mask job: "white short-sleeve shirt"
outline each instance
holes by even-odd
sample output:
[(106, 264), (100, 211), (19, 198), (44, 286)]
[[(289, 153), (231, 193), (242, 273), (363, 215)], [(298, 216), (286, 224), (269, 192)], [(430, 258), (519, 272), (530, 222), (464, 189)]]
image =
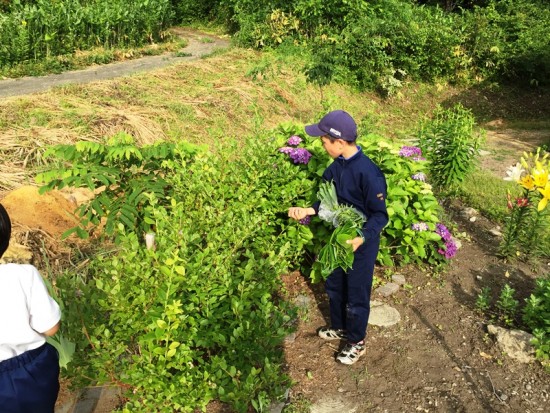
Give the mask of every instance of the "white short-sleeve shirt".
[(25, 352), (39, 347), (45, 343), (45, 337), (42, 333), (47, 331), (53, 327), (59, 322), (61, 315), (59, 306), (49, 294), (40, 273), (34, 266), (26, 264), (0, 264), (0, 361), (17, 356)]

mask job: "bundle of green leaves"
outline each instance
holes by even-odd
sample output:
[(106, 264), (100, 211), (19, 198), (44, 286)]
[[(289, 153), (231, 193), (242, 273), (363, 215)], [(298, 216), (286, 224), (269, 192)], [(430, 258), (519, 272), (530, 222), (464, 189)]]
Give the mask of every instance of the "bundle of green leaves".
[(362, 213), (353, 207), (346, 205), (339, 204), (335, 187), (333, 182), (322, 182), (319, 186), (318, 197), (321, 202), (319, 210), (319, 217), (335, 227), (328, 241), (321, 249), (312, 270), (312, 277), (317, 281), (319, 274), (325, 280), (336, 268), (341, 268), (346, 271), (352, 268), (354, 257), (354, 252), (351, 244), (346, 242), (361, 235), (361, 229), (366, 219)]

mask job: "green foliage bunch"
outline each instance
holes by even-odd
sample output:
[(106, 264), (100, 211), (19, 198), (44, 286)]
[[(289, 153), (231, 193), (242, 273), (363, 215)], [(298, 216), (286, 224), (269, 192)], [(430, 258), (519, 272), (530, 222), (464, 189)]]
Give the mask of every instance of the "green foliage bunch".
[(140, 230), (146, 232), (151, 229), (147, 219), (151, 212), (147, 207), (151, 202), (151, 196), (155, 195), (161, 206), (167, 202), (166, 196), (172, 191), (166, 175), (171, 172), (166, 163), (178, 156), (183, 161), (188, 160), (201, 149), (191, 144), (162, 142), (138, 148), (130, 135), (122, 132), (109, 139), (107, 144), (83, 141), (73, 145), (57, 145), (48, 149), (44, 156), (54, 160), (58, 166), (36, 176), (37, 183), (42, 183), (41, 192), (67, 187), (86, 188), (97, 194), (90, 202), (80, 205), (76, 211), (81, 220), (80, 225), (66, 232), (64, 237), (76, 232), (79, 237), (84, 238), (104, 221), (104, 230), (107, 235), (113, 235), (120, 224), (130, 231)]
[(529, 0), (506, 0), (504, 1), (490, 1), (486, 7), (475, 7), (470, 11), (464, 14), (462, 21), (462, 29), (465, 37), (464, 42), (464, 49), (469, 56), (472, 66), (481, 78), (488, 78), (510, 80), (519, 80), (525, 84), (540, 85), (547, 85), (550, 80), (550, 51), (548, 47), (550, 36), (546, 22), (550, 17), (550, 6), (548, 2)]
[[(381, 244), (378, 259), (385, 265), (391, 265), (412, 263), (438, 265), (445, 262), (446, 241), (442, 238), (441, 234), (448, 235), (437, 228), (442, 226), (443, 210), (433, 192), (432, 187), (427, 181), (427, 162), (420, 156), (410, 156), (410, 148), (387, 142), (379, 135), (371, 134), (360, 140), (363, 150), (384, 172), (388, 186), (388, 191), (386, 203), (389, 216), (389, 222), (382, 234)], [(453, 254), (449, 252), (447, 256), (451, 258)], [(448, 239), (449, 245), (454, 241)]]
[(78, 0), (53, 1), (47, 0), (37, 0), (31, 3), (14, 2), (8, 13), (0, 13), (0, 67), (5, 67), (29, 60), (38, 60), (60, 55), (71, 54), (78, 50), (85, 50), (100, 46), (108, 48), (115, 47), (133, 47), (161, 40), (165, 35), (172, 17), (172, 9), (170, 0), (99, 0), (91, 2)]
[(531, 330), (535, 337), (534, 344), (536, 351), (536, 356), (548, 366), (550, 366), (550, 275), (537, 279), (535, 288), (530, 297), (526, 300), (526, 304), (523, 310), (523, 320)]
[[(216, 155), (199, 152), (190, 163), (184, 155), (164, 162), (172, 172), (164, 177), (170, 189), (168, 205), (152, 193), (144, 219), (155, 230), (155, 247), (148, 250), (141, 241), (141, 232), (118, 225), (119, 239), (116, 250), (96, 257), (88, 276), (66, 275), (64, 300), (73, 310), (73, 337), (79, 344), (75, 362), (75, 375), (82, 377), (97, 377), (99, 381), (117, 383), (128, 389), (126, 411), (183, 411), (193, 411), (216, 399), (229, 403), (237, 411), (246, 412), (251, 404), (259, 411), (272, 399), (283, 393), (288, 383), (281, 370), (282, 356), (279, 344), (291, 329), (295, 314), (278, 296), (280, 285), (278, 275), (284, 272), (300, 254), (300, 239), (308, 243), (310, 233), (301, 234), (298, 224), (289, 221), (283, 206), (290, 205), (302, 196), (308, 197), (311, 188), (306, 168), (296, 168), (274, 150), (273, 144), (258, 137), (241, 147), (225, 148)], [(89, 335), (86, 340), (81, 333), (84, 326)], [(294, 179), (287, 178), (291, 169)], [(81, 293), (74, 294), (75, 285)]]
[(439, 107), (435, 110), (431, 119), (427, 119), (421, 123), (417, 136), (419, 144), (429, 161), (429, 172), (431, 180), (439, 189), (454, 189), (467, 175), (473, 171), (478, 156), (478, 152), (482, 142), (483, 136), (474, 129), (475, 119), (470, 110), (464, 108), (460, 103), (449, 109)]
[(354, 207), (339, 204), (335, 187), (334, 182), (321, 182), (319, 185), (318, 198), (320, 202), (318, 217), (334, 226), (332, 233), (329, 239), (321, 249), (313, 266), (311, 276), (315, 281), (319, 278), (325, 280), (335, 269), (340, 268), (347, 272), (349, 270), (353, 268), (354, 256), (353, 248), (347, 242), (358, 236), (362, 236), (361, 229), (365, 221), (365, 216)]

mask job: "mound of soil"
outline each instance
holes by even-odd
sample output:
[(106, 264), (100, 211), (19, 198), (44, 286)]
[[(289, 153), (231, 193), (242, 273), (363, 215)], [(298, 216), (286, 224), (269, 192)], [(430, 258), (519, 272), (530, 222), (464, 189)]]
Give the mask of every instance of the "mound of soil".
[(58, 241), (64, 232), (78, 224), (78, 220), (73, 213), (77, 205), (70, 201), (58, 191), (51, 191), (40, 195), (36, 186), (23, 186), (7, 194), (1, 201), (9, 214), (16, 230), (18, 229), (23, 230), (28, 229), (41, 230)]

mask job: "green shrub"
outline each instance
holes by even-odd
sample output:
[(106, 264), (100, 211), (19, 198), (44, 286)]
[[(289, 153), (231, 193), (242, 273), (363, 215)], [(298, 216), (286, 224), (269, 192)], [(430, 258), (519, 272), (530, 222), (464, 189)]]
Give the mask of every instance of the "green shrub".
[(430, 162), (429, 169), (432, 182), (441, 189), (456, 189), (457, 185), (464, 180), (467, 175), (473, 171), (478, 155), (478, 151), (482, 142), (482, 136), (474, 130), (475, 120), (470, 110), (464, 108), (460, 103), (449, 109), (444, 109), (440, 107), (434, 111), (433, 117), (422, 122), (418, 135), (419, 145)]
[(451, 258), (457, 250), (453, 239), (442, 221), (443, 210), (433, 193), (432, 187), (427, 181), (427, 163), (413, 153), (417, 148), (405, 146), (401, 147), (385, 142), (382, 137), (375, 135), (368, 135), (365, 139), (360, 141), (366, 154), (380, 167), (385, 174), (388, 186), (387, 205), (390, 220), (382, 234), (380, 253), (378, 259), (385, 265), (390, 265), (411, 263), (437, 265), (445, 262), (447, 258)]
[[(370, 134), (364, 137), (359, 138), (358, 143), (366, 154), (378, 165), (385, 174), (388, 185), (387, 203), (390, 220), (382, 235), (378, 261), (389, 266), (411, 263), (438, 265), (446, 262), (446, 258), (451, 258), (456, 251), (454, 240), (442, 222), (443, 210), (433, 193), (431, 185), (426, 182), (427, 164), (405, 154), (398, 145), (387, 142), (383, 137), (375, 134)], [(281, 131), (278, 139), (279, 145), (284, 146), (290, 132), (300, 136), (303, 140), (302, 146), (310, 151), (313, 155), (307, 166), (309, 182), (312, 189), (308, 191), (308, 197), (303, 197), (299, 206), (308, 206), (317, 200), (319, 178), (324, 170), (332, 161), (324, 151), (320, 140), (304, 135), (300, 127), (293, 130)], [(311, 258), (316, 257), (331, 235), (333, 229), (315, 216), (309, 225), (314, 236), (311, 241), (304, 244)], [(309, 274), (311, 262), (306, 260), (302, 272)], [(315, 282), (321, 280), (320, 274), (312, 273), (310, 275)], [(296, 169), (305, 167), (296, 165)], [(443, 233), (447, 239), (441, 238)]]
[(550, 358), (550, 278), (547, 274), (545, 277), (537, 279), (535, 288), (533, 292), (527, 300), (523, 312), (523, 320), (531, 330), (535, 338), (534, 344), (536, 349), (536, 353), (537, 357), (548, 365)]
[(88, 231), (92, 231), (105, 220), (104, 232), (108, 235), (113, 235), (120, 224), (130, 231), (140, 230), (147, 232), (150, 228), (149, 220), (151, 196), (155, 194), (161, 207), (167, 202), (172, 190), (167, 180), (167, 174), (172, 172), (166, 167), (166, 161), (172, 160), (178, 155), (184, 159), (190, 158), (199, 151), (199, 147), (183, 143), (177, 144), (162, 142), (140, 148), (136, 146), (132, 137), (123, 132), (109, 139), (107, 144), (91, 142), (80, 142), (75, 145), (58, 145), (51, 148), (46, 152), (45, 157), (53, 158), (61, 166), (38, 175), (36, 179), (38, 183), (42, 183), (41, 192), (67, 187), (86, 188), (98, 194), (91, 202), (83, 204), (76, 210), (81, 220), (80, 225), (66, 232), (64, 237), (76, 232), (80, 238), (88, 238)]
[[(289, 383), (281, 371), (282, 358), (280, 343), (292, 327), (293, 312), (278, 298), (279, 276), (299, 254), (298, 233), (289, 230), (289, 219), (281, 212), (281, 205), (289, 205), (308, 189), (300, 171), (294, 171), (293, 179), (288, 179), (290, 167), (259, 137), (242, 148), (226, 148), (218, 155), (198, 152), (192, 162), (177, 154), (165, 163), (170, 173), (164, 177), (170, 189), (168, 205), (162, 204), (165, 199), (151, 194), (145, 220), (155, 230), (155, 247), (149, 250), (143, 246), (141, 232), (128, 231), (119, 223), (119, 241), (115, 251), (96, 256), (88, 278), (79, 283), (78, 275), (66, 276), (65, 286), (77, 286), (82, 293), (76, 297), (72, 288), (65, 290), (64, 302), (74, 309), (73, 332), (74, 340), (80, 344), (75, 361), (74, 374), (81, 377), (95, 377), (100, 382), (115, 382), (127, 389), (128, 402), (124, 411), (188, 412), (203, 407), (213, 398), (229, 403), (237, 411), (246, 412), (250, 404), (260, 406), (283, 393)], [(84, 324), (90, 339), (84, 341), (81, 333)], [(290, 222), (290, 229), (298, 225)]]
[[(300, 134), (304, 125), (282, 124), (275, 132), (216, 148), (212, 153), (166, 143), (138, 148), (128, 136), (118, 136), (107, 145), (83, 143), (53, 149), (67, 163), (46, 176), (50, 186), (77, 185), (93, 188), (106, 184), (104, 209), (93, 209), (94, 199), (84, 209), (108, 218), (118, 202), (127, 202), (137, 185), (145, 192), (139, 203), (129, 204), (138, 213), (129, 221), (118, 215), (111, 217), (118, 243), (110, 248), (106, 237), (103, 250), (96, 254), (87, 273), (64, 273), (57, 281), (60, 297), (67, 308), (72, 308), (64, 322), (65, 335), (78, 346), (69, 369), (75, 380), (117, 384), (125, 390), (125, 412), (189, 412), (203, 408), (213, 399), (228, 403), (235, 411), (246, 412), (252, 407), (259, 411), (283, 394), (289, 383), (282, 370), (281, 342), (294, 326), (296, 311), (281, 298), (280, 274), (294, 268), (309, 266), (311, 256), (316, 254), (331, 233), (316, 216), (308, 226), (289, 219), (286, 212), (291, 205), (310, 205), (315, 199), (320, 176), (330, 161), (318, 139), (303, 137), (300, 154), (311, 154), (294, 163), (287, 151), (281, 152), (290, 136)], [(405, 262), (436, 264), (443, 262), (448, 254), (448, 234), (441, 230), (439, 219), (441, 209), (428, 184), (418, 178), (425, 164), (402, 156), (398, 147), (384, 142), (380, 136), (370, 135), (361, 141), (366, 153), (381, 166), (388, 178), (388, 211), (392, 219), (384, 234), (379, 260), (389, 265)], [(148, 247), (142, 240), (154, 232), (154, 243)]]
[(550, 17), (550, 6), (546, 3), (528, 0), (507, 0), (503, 1), (492, 1), (486, 8), (475, 8), (472, 12), (465, 15), (467, 46), (476, 68), (484, 77), (493, 77), (519, 81), (525, 84), (547, 84), (550, 80), (550, 51), (548, 47), (550, 36), (546, 22)]

